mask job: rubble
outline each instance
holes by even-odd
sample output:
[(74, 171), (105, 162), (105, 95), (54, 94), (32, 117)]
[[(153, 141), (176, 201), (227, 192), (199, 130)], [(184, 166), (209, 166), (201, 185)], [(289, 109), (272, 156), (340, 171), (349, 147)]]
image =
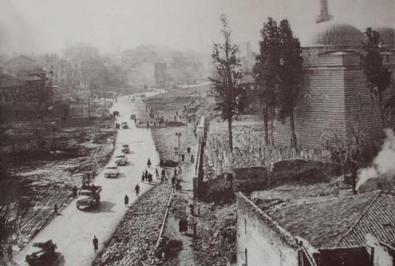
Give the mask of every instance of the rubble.
[(130, 207), (122, 221), (118, 226), (112, 237), (100, 255), (96, 259), (92, 265), (155, 265), (161, 262), (155, 256), (155, 244), (157, 240), (164, 214), (165, 216), (166, 207), (171, 191), (171, 186), (166, 183), (162, 183), (153, 188), (138, 198), (134, 204)]
[[(55, 217), (53, 209), (56, 203), (60, 210), (72, 200), (72, 186), (81, 184), (83, 172), (92, 170), (99, 171), (109, 160), (113, 151), (116, 131), (110, 127), (114, 123), (109, 120), (103, 122), (93, 119), (85, 124), (86, 121), (78, 121), (80, 124), (69, 125), (65, 124), (54, 134), (42, 134), (47, 143), (52, 142), (56, 143), (56, 148), (49, 146), (42, 147), (36, 151), (37, 145), (19, 146), (22, 150), (9, 149), (3, 145), (9, 145), (8, 141), (1, 146), (2, 155), (6, 154), (9, 171), (16, 183), (16, 191), (9, 220), (13, 225), (14, 230), (13, 241), (19, 248), (23, 248), (45, 225)], [(15, 139), (24, 139), (24, 141), (33, 142), (37, 141), (36, 136), (28, 136), (29, 141), (24, 134), (18, 134), (19, 130), (33, 132), (32, 128), (40, 125), (35, 122), (25, 122), (12, 125), (15, 129), (11, 137)]]

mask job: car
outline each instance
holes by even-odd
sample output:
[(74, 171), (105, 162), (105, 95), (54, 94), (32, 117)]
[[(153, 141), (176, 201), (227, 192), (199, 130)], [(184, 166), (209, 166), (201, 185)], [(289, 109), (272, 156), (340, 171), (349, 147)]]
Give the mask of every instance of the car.
[(128, 144), (124, 144), (123, 146), (122, 144), (122, 148), (121, 151), (126, 154), (130, 153), (129, 145)]
[(77, 209), (81, 210), (85, 210), (97, 207), (100, 205), (100, 193), (102, 189), (102, 187), (100, 186), (90, 185), (88, 186), (84, 186), (80, 189), (78, 193), (78, 197), (76, 203)]
[(112, 166), (107, 166), (104, 171), (104, 176), (107, 178), (116, 178), (118, 177), (120, 173), (117, 166), (115, 165), (110, 165)]
[(115, 164), (118, 166), (123, 166), (128, 164), (128, 162), (126, 157), (123, 153), (123, 155), (117, 155), (115, 158)]
[(123, 122), (122, 121), (121, 126), (123, 129), (128, 129), (129, 127), (127, 123), (128, 122)]

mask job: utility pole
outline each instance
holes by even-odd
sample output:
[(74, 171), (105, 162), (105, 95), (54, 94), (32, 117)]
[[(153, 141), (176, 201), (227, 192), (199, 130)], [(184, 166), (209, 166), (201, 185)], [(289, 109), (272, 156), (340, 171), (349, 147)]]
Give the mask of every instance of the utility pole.
[(180, 158), (181, 154), (180, 145), (180, 139), (182, 135), (182, 133), (180, 132), (176, 132), (175, 134), (178, 138), (178, 160), (179, 166), (181, 162)]

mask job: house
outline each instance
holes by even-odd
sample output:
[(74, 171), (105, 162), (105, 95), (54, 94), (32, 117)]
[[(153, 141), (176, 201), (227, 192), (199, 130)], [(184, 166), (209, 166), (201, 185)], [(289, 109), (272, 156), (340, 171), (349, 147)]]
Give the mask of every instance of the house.
[(395, 195), (378, 191), (355, 195), (296, 198), (288, 197), (279, 198), (278, 194), (273, 194), (269, 191), (265, 191), (264, 195), (253, 201), (241, 193), (237, 194), (237, 257), (238, 265), (268, 265), (273, 266), (282, 265), (293, 266), (306, 265), (329, 266), (343, 265), (356, 266), (392, 266), (395, 261)]
[(0, 72), (0, 100), (1, 118), (5, 120), (24, 120), (38, 117), (43, 111), (44, 113), (52, 102), (52, 85), (46, 77), (46, 73), (42, 71), (35, 71), (18, 77)]

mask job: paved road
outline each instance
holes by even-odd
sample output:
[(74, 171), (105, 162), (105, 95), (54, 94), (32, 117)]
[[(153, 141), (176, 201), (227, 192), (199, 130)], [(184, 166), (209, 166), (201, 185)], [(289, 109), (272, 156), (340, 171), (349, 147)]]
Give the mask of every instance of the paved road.
[[(120, 167), (121, 175), (118, 179), (105, 179), (102, 172), (95, 178), (95, 184), (102, 186), (101, 201), (101, 205), (98, 210), (86, 212), (77, 210), (74, 201), (67, 207), (47, 226), (15, 257), (16, 265), (25, 265), (24, 259), (26, 255), (36, 250), (32, 246), (33, 242), (45, 241), (51, 239), (57, 244), (59, 253), (61, 253), (58, 265), (90, 265), (96, 255), (93, 250), (92, 239), (95, 234), (99, 240), (99, 249), (103, 247), (103, 242), (109, 239), (118, 224), (126, 212), (126, 207), (123, 202), (125, 194), (127, 193), (132, 203), (136, 198), (134, 191), (134, 186), (141, 181), (141, 174), (146, 167), (147, 158), (149, 157), (153, 165), (157, 165), (159, 161), (159, 157), (154, 145), (151, 133), (149, 129), (141, 128), (135, 128), (129, 117), (131, 113), (138, 113), (138, 109), (141, 109), (142, 103), (137, 100), (136, 103), (130, 103), (127, 96), (120, 98), (115, 104), (113, 108), (120, 111), (120, 117), (117, 118), (118, 122), (127, 121), (131, 129), (120, 129), (116, 141), (116, 147), (115, 154), (120, 153), (122, 144), (129, 144), (132, 152), (127, 156), (130, 163), (128, 166)], [(140, 184), (143, 193), (151, 187), (146, 184)], [(113, 157), (109, 163), (113, 162)]]

